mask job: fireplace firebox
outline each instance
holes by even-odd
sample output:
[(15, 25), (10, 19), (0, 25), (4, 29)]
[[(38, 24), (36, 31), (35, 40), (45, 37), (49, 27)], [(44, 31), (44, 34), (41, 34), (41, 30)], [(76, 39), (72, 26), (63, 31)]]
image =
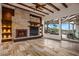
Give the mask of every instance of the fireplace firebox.
[(34, 36), (38, 35), (38, 27), (30, 27), (30, 36)]
[(16, 29), (16, 37), (26, 37), (27, 35), (27, 29)]

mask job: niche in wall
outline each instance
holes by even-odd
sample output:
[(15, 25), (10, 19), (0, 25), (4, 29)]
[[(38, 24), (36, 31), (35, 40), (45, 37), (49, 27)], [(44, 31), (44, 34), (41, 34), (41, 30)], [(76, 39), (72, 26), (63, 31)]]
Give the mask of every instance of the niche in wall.
[(2, 7), (2, 42), (9, 41), (13, 40), (12, 39), (12, 16), (14, 16), (14, 10), (6, 7)]

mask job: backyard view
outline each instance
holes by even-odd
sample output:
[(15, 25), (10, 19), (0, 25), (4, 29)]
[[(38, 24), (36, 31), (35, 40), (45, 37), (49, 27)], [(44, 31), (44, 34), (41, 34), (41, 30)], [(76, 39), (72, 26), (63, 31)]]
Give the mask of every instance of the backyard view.
[(48, 27), (48, 33), (53, 34), (58, 34), (59, 30), (58, 28), (58, 24), (49, 24)]
[[(76, 24), (75, 23), (71, 21), (72, 22), (66, 21), (68, 22), (63, 22), (61, 25), (61, 29), (62, 39), (73, 40), (78, 40), (79, 38), (78, 34), (78, 30), (74, 29), (76, 28)], [(49, 36), (49, 39), (51, 35), (51, 38), (55, 38), (55, 40), (57, 36), (59, 40), (59, 32), (60, 24), (56, 23), (46, 23), (49, 21), (45, 22), (45, 33), (48, 33), (48, 35), (46, 35), (46, 37)]]

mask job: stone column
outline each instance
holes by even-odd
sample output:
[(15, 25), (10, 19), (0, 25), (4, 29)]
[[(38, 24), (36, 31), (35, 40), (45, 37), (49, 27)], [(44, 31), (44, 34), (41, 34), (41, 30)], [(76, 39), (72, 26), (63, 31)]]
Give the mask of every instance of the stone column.
[(59, 36), (62, 41), (62, 22), (60, 18), (59, 20)]
[(2, 7), (0, 2), (0, 43), (1, 45), (2, 35), (2, 22), (1, 24), (2, 16)]

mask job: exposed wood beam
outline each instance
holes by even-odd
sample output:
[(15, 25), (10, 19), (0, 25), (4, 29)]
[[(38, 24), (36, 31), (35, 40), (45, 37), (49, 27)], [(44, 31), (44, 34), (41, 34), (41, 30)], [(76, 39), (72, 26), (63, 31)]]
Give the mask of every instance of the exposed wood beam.
[[(43, 6), (40, 6), (43, 8), (53, 13), (54, 13), (54, 12), (47, 8)], [(41, 4), (35, 3), (32, 4), (39, 5)]]
[(43, 8), (53, 13), (55, 13), (49, 9), (45, 7), (41, 7)]
[(45, 15), (35, 12), (22, 8), (8, 3), (3, 3), (3, 4), (11, 6), (17, 8), (30, 12), (43, 16), (45, 16)]
[(54, 5), (50, 3), (47, 3), (48, 5), (52, 7), (58, 11), (61, 10), (59, 8)]
[(47, 15), (50, 15), (48, 13), (38, 10), (30, 6), (26, 5), (22, 3), (17, 3), (25, 7), (27, 7), (36, 11), (43, 13)]
[(60, 3), (66, 8), (68, 8), (67, 4), (63, 3)]

